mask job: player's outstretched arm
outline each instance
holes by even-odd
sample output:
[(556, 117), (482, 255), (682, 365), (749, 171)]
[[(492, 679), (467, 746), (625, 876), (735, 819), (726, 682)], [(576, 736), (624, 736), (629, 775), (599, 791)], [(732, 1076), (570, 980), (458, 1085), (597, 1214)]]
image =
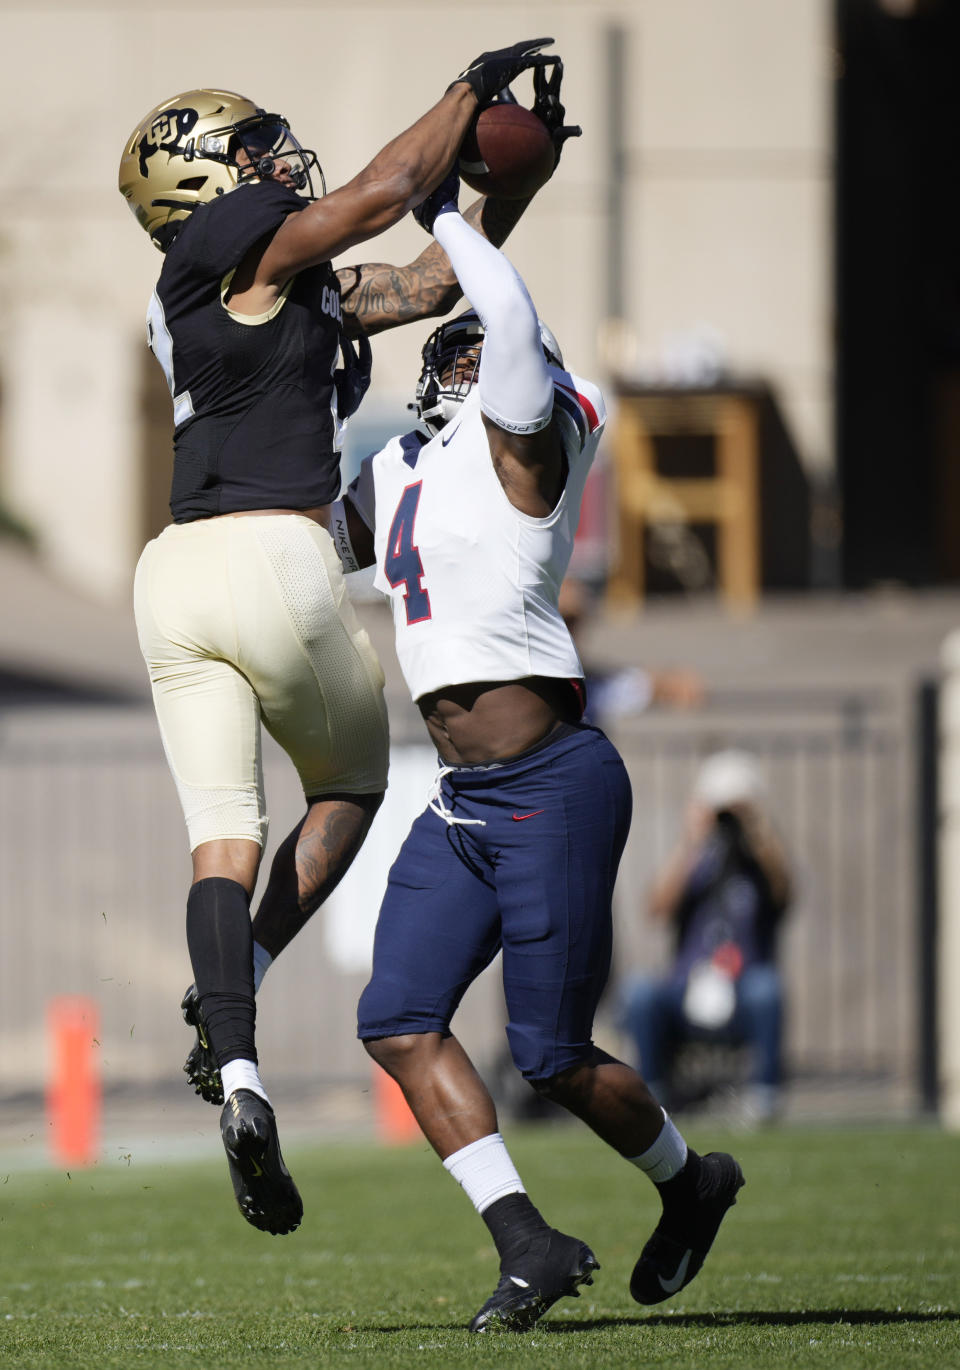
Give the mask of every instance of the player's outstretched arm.
[(256, 284), (280, 286), (301, 269), (326, 261), (390, 227), (437, 186), (451, 166), (468, 127), (479, 106), (522, 71), (542, 65), (547, 59), (539, 55), (539, 48), (553, 39), (536, 39), (482, 54), (451, 83), (441, 100), (406, 131), (386, 145), (367, 167), (343, 186), (288, 218), (274, 235), (258, 263), (255, 276)]
[[(416, 259), (403, 267), (388, 263), (368, 263), (339, 270), (345, 326), (348, 334), (355, 337), (360, 330), (372, 335), (410, 322), (447, 315), (457, 304), (464, 294), (447, 255), (436, 242), (432, 242)], [(481, 197), (464, 212), (465, 220), (496, 247), (503, 244), (533, 198), (507, 200), (496, 197)]]
[[(464, 295), (449, 259), (435, 241), (411, 263), (401, 267), (388, 263), (368, 263), (339, 271), (347, 331), (355, 335), (358, 326), (369, 335), (414, 321), (447, 315)], [(566, 111), (560, 97), (564, 65), (559, 57), (549, 57), (534, 68), (534, 111), (546, 126), (554, 142), (556, 170), (565, 141), (582, 133), (579, 126), (565, 124)], [(534, 197), (507, 199), (489, 196), (480, 198), (464, 211), (466, 221), (497, 248), (503, 245)]]
[(483, 323), (484, 333), (477, 387), (493, 465), (509, 500), (516, 508), (534, 517), (545, 517), (557, 505), (565, 480), (565, 457), (559, 433), (553, 419), (554, 381), (543, 350), (538, 315), (524, 283), (508, 259), (466, 224), (452, 201), (436, 212), (432, 232), (451, 260), (464, 291)]
[(433, 234), (450, 259), (464, 292), (479, 317), (485, 331), (477, 383), (482, 411), (499, 427), (512, 434), (529, 435), (549, 426), (553, 409), (553, 379), (541, 344), (539, 316), (523, 281), (507, 257), (472, 229), (458, 212), (454, 196), (441, 206), (436, 202), (446, 188), (446, 184), (418, 210), (430, 211)]
[(454, 85), (430, 111), (390, 143), (351, 181), (287, 218), (275, 234), (260, 259), (256, 275), (257, 283), (281, 285), (302, 269), (328, 260), (393, 225), (440, 182), (451, 164), (464, 133), (476, 109), (476, 101), (468, 85)]

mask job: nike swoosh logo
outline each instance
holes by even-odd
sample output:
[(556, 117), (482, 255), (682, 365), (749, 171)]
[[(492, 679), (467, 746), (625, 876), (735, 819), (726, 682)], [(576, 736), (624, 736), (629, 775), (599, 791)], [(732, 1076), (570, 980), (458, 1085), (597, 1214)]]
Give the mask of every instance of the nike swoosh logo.
[(546, 812), (543, 810), (537, 810), (539, 811), (534, 811), (524, 814), (513, 813), (512, 817), (514, 821), (522, 821), (528, 818)]
[(261, 1177), (264, 1173), (263, 1169), (256, 1160), (250, 1157), (249, 1162), (252, 1169), (254, 1177)]
[(441, 438), (442, 447), (448, 445), (459, 429), (460, 425), (459, 422), (457, 426), (448, 436)]
[(668, 1280), (658, 1274), (658, 1281), (665, 1293), (670, 1294), (678, 1291), (684, 1283), (692, 1253), (689, 1248), (681, 1260), (674, 1276)]

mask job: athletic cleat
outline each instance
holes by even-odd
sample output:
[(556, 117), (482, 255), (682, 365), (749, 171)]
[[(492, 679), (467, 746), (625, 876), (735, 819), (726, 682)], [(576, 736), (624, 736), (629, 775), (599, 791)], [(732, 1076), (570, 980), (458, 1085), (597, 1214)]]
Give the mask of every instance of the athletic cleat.
[(294, 1231), (300, 1224), (303, 1212), (302, 1200), (282, 1158), (273, 1108), (254, 1091), (239, 1088), (230, 1095), (221, 1113), (220, 1126), (232, 1182), (239, 1208), (246, 1220), (260, 1230), (279, 1236)]
[(197, 1039), (186, 1060), (183, 1069), (198, 1095), (211, 1104), (221, 1105), (224, 1101), (220, 1072), (208, 1040), (196, 986), (191, 984), (183, 998), (181, 1006), (185, 1023), (196, 1030)]
[(644, 1247), (633, 1271), (630, 1282), (630, 1293), (637, 1302), (647, 1305), (658, 1303), (677, 1293), (692, 1281), (701, 1268), (727, 1211), (736, 1203), (736, 1194), (745, 1181), (739, 1164), (727, 1153), (710, 1153), (701, 1158), (702, 1170), (695, 1201), (682, 1207), (678, 1203), (665, 1211), (654, 1232)]
[(587, 1244), (551, 1229), (544, 1242), (535, 1240), (522, 1256), (501, 1263), (501, 1278), (494, 1292), (470, 1323), (469, 1330), (478, 1333), (490, 1330), (522, 1332), (532, 1327), (542, 1315), (563, 1296), (579, 1297), (578, 1285), (592, 1284), (592, 1273), (601, 1267)]

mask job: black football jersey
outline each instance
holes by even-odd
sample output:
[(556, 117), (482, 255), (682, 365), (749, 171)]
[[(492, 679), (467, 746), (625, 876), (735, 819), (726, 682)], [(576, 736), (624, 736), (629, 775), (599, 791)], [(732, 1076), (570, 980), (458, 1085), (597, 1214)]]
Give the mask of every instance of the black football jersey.
[(174, 403), (174, 467), (170, 507), (176, 523), (255, 508), (306, 508), (336, 500), (340, 484), (333, 373), (338, 358), (341, 312), (338, 280), (329, 262), (302, 271), (292, 278), (271, 315), (237, 321), (222, 303), (226, 280), (256, 242), (275, 231), (290, 213), (301, 211), (307, 203), (293, 191), (271, 181), (251, 181), (192, 213), (167, 252), (148, 315), (148, 340), (166, 375)]

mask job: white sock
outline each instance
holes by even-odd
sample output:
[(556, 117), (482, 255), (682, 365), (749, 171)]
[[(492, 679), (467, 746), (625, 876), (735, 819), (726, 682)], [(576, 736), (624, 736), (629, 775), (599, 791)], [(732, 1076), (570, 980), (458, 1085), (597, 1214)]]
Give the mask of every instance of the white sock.
[(508, 1194), (526, 1192), (500, 1133), (495, 1133), (482, 1138), (458, 1150), (443, 1160), (442, 1164), (465, 1191), (479, 1214), (493, 1203)]
[(669, 1180), (679, 1173), (686, 1161), (688, 1148), (685, 1141), (668, 1116), (665, 1110), (661, 1110), (664, 1117), (664, 1125), (651, 1147), (637, 1157), (629, 1158), (630, 1162), (639, 1168), (656, 1184)]
[(238, 1089), (252, 1090), (269, 1103), (269, 1098), (260, 1077), (257, 1065), (252, 1060), (236, 1059), (221, 1067), (221, 1078), (225, 1100)]
[(258, 992), (266, 971), (272, 963), (273, 957), (258, 942), (254, 940), (253, 947), (254, 993)]

